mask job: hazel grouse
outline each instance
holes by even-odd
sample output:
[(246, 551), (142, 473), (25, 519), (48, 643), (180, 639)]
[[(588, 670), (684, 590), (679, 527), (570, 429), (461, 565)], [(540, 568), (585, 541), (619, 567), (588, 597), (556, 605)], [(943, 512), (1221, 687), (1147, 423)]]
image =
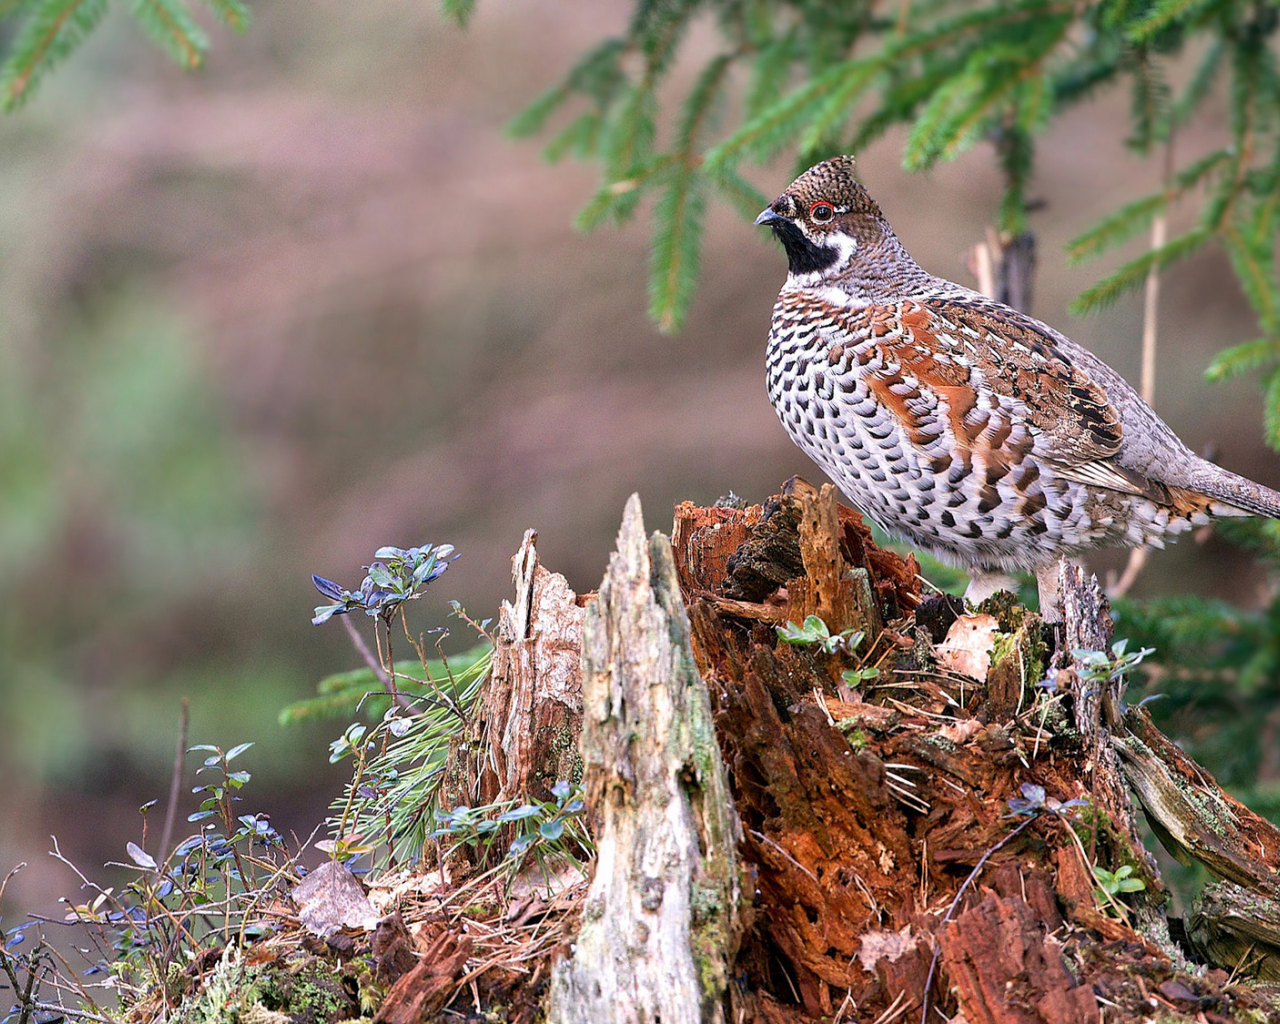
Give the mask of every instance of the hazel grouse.
[(856, 507), (886, 530), (971, 573), (967, 597), (975, 601), (1009, 585), (1009, 570), (1035, 572), (1046, 619), (1056, 619), (1059, 559), (1096, 547), (1154, 545), (1217, 516), (1280, 516), (1280, 494), (1197, 457), (1118, 374), (1087, 350), (1032, 317), (924, 270), (908, 254), (866, 190), (855, 180), (853, 157), (837, 157), (807, 170), (756, 219), (781, 239), (790, 269), (774, 309), (767, 352), (768, 394), (792, 439), (829, 475)]

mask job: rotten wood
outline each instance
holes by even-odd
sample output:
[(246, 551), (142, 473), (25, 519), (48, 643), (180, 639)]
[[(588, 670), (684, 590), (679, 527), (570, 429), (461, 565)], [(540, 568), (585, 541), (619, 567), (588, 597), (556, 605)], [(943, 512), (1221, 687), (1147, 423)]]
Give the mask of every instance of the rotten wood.
[[(1116, 730), (1124, 732), (1118, 716), (1123, 705), (1123, 678), (1096, 679), (1076, 664), (1060, 675), (1071, 695), (1076, 727), (1088, 745), (1087, 775), (1094, 827), (1090, 853), (1096, 863), (1132, 866), (1146, 887), (1135, 895), (1134, 921), (1142, 935), (1174, 960), (1181, 958), (1170, 937), (1164, 909), (1168, 894), (1154, 858), (1145, 847), (1122, 763), (1122, 749), (1116, 744)], [(1069, 664), (1077, 651), (1109, 651), (1113, 632), (1110, 605), (1096, 578), (1074, 563), (1064, 560), (1059, 570), (1059, 587), (1063, 608), (1064, 641), (1058, 659)], [(1105, 822), (1102, 852), (1097, 851), (1098, 822)]]
[(456, 983), (463, 973), (474, 944), (469, 937), (447, 930), (440, 933), (422, 954), (418, 963), (392, 986), (373, 1020), (373, 1024), (420, 1024), (443, 1009), (456, 990)]
[(1280, 828), (1256, 814), (1221, 789), (1211, 775), (1156, 729), (1144, 708), (1132, 708), (1126, 713), (1115, 745), (1124, 763), (1124, 770), (1162, 844), (1181, 862), (1198, 861), (1217, 877), (1272, 897), (1280, 896)]
[(632, 1024), (646, 1020), (666, 1024), (720, 1024), (737, 940), (740, 891), (736, 850), (741, 833), (713, 731), (707, 690), (695, 667), (670, 542), (660, 534), (646, 538), (638, 495), (628, 501), (616, 548), (598, 595), (586, 608), (583, 643), (584, 719), (581, 739), (586, 802), (593, 821), (598, 856), (583, 921), (571, 954), (555, 967), (548, 1020), (567, 1024)]
[(548, 800), (557, 781), (579, 782), (582, 773), (577, 740), (582, 720), (581, 650), (583, 622), (583, 605), (562, 575), (548, 571), (538, 560), (536, 531), (528, 530), (512, 562), (515, 597), (500, 607), (491, 676), (465, 742), (456, 744), (445, 794), (449, 805), (479, 806), (506, 800)]
[(1043, 922), (1026, 901), (1018, 897), (1001, 898), (993, 893), (955, 918), (938, 935), (944, 969), (955, 987), (968, 1024), (1045, 1024), (1070, 1021), (1089, 1024), (1102, 1020), (1092, 987), (1077, 982), (1065, 968), (1062, 946), (1055, 938), (1045, 936)]
[(787, 612), (788, 620), (801, 622), (810, 615), (818, 615), (834, 634), (850, 628), (861, 631), (869, 644), (875, 641), (884, 625), (882, 616), (873, 596), (868, 569), (848, 565), (842, 556), (841, 543), (842, 534), (834, 485), (826, 484), (817, 492), (811, 486), (797, 487), (795, 492), (800, 504), (798, 535), (804, 575), (787, 583), (789, 602)]
[(725, 506), (700, 507), (686, 501), (676, 506), (671, 541), (676, 560), (677, 574), (682, 581), (694, 578), (720, 581), (727, 575), (731, 558), (749, 538), (752, 530), (760, 520), (762, 511), (759, 507), (741, 509)]
[[(425, 987), (417, 1018), (470, 983), (476, 1005), (520, 1021), (726, 1021), (767, 1024), (942, 1019), (991, 1024), (1071, 1024), (1152, 1017), (1222, 1024), (1238, 1019), (1268, 1020), (1276, 1010), (1262, 990), (1226, 985), (1226, 973), (1193, 976), (1164, 926), (1162, 882), (1140, 841), (1126, 785), (1140, 760), (1168, 809), (1175, 791), (1237, 823), (1238, 835), (1213, 834), (1207, 822), (1172, 832), (1248, 885), (1236, 899), (1211, 889), (1190, 924), (1193, 949), (1230, 970), (1267, 974), (1278, 842), (1151, 727), (1140, 711), (1122, 717), (1119, 681), (1091, 679), (1069, 652), (1106, 649), (1110, 640), (1105, 601), (1089, 576), (1070, 566), (1061, 578), (1065, 622), (1050, 631), (1006, 595), (977, 610), (996, 621), (971, 679), (946, 669), (937, 647), (966, 609), (952, 598), (921, 599), (916, 564), (874, 546), (858, 512), (836, 505), (834, 492), (794, 481), (762, 506), (748, 509), (677, 507), (672, 548), (662, 537), (645, 538), (637, 501), (630, 504), (600, 596), (584, 609), (565, 583), (538, 565), (531, 534), (516, 559), (517, 600), (503, 609), (495, 672), (451, 786), (471, 806), (582, 774), (598, 853), (578, 935), (557, 956), (507, 966), (435, 956), (448, 970), (416, 967), (396, 984), (403, 1007)], [(779, 643), (776, 626), (820, 614), (833, 632), (852, 627), (878, 634), (850, 655)], [(1148, 888), (1124, 897), (1124, 914), (1098, 899), (1093, 866), (1132, 865)], [(1042, 809), (1007, 843), (1028, 786), (1054, 801), (1087, 800), (1079, 818)], [(841, 672), (871, 665), (881, 673), (851, 687)], [(581, 759), (565, 759), (563, 741), (580, 731)], [(1049, 689), (1039, 685), (1051, 664), (1057, 670)], [(738, 915), (739, 877), (748, 894)]]
[(1280, 982), (1280, 898), (1229, 882), (1221, 882), (1206, 887), (1197, 899), (1195, 908), (1187, 923), (1189, 941), (1211, 964), (1228, 965), (1238, 974), (1268, 982)]
[[(737, 962), (741, 984), (730, 991), (730, 1015), (743, 1021), (813, 1022), (834, 1019), (918, 1018), (933, 948), (939, 949), (939, 969), (929, 997), (940, 1014), (973, 1022), (1068, 1024), (1101, 1019), (1095, 992), (1107, 992), (1109, 1021), (1121, 1006), (1149, 1014), (1148, 988), (1174, 982), (1191, 986), (1172, 958), (1159, 904), (1164, 888), (1139, 840), (1111, 736), (1119, 693), (1103, 692), (1065, 656), (1056, 698), (1039, 688), (1051, 655), (1040, 619), (1005, 600), (983, 605), (998, 626), (976, 682), (938, 671), (934, 645), (960, 611), (943, 599), (931, 603), (927, 628), (906, 615), (920, 600), (882, 600), (914, 575), (913, 566), (844, 542), (857, 513), (823, 506), (823, 493), (797, 482), (766, 504), (721, 579), (717, 567), (700, 577), (694, 553), (675, 553), (692, 621), (695, 654), (714, 701), (717, 731), (744, 828), (742, 864), (755, 878), (756, 896)], [(835, 631), (854, 618), (835, 587), (865, 571), (889, 636), (872, 651), (883, 675), (852, 694), (843, 691), (839, 672), (853, 661), (779, 644), (770, 620), (737, 615), (735, 602), (786, 604), (789, 620), (812, 610)], [(1130, 915), (1144, 935), (1097, 904), (1096, 881), (1067, 820), (1045, 813), (1017, 840), (991, 855), (1009, 829), (1009, 800), (1023, 795), (1027, 783), (1059, 801), (1088, 800), (1083, 831), (1095, 864), (1135, 866), (1149, 889), (1131, 898)], [(1060, 649), (1105, 650), (1109, 639), (1105, 602), (1090, 579), (1077, 572), (1062, 586), (1068, 619), (1056, 635)], [(1206, 983), (1196, 990), (1207, 1005), (1231, 1005), (1220, 989)], [(955, 901), (955, 914), (942, 926), (942, 910)], [(978, 885), (961, 890), (973, 871)]]
[(394, 983), (414, 968), (419, 961), (414, 954), (413, 941), (400, 913), (396, 911), (379, 920), (371, 936), (370, 944), (375, 976), (380, 981)]
[[(903, 558), (873, 545), (870, 529), (856, 511), (837, 504), (835, 489), (826, 484), (821, 491), (799, 478), (790, 479), (781, 494), (768, 499), (762, 506), (743, 510), (717, 509), (715, 521), (728, 537), (746, 536), (737, 549), (722, 557), (726, 541), (718, 539), (715, 559), (706, 559), (690, 549), (705, 535), (698, 512), (687, 503), (677, 507), (673, 536), (681, 584), (687, 593), (694, 579), (702, 581), (701, 587), (723, 598), (757, 604), (771, 598), (786, 606), (785, 617), (798, 622), (808, 614), (820, 614), (834, 632), (864, 619), (874, 623), (896, 619), (920, 603), (920, 573), (914, 557)], [(791, 586), (799, 586), (800, 595), (790, 595)]]

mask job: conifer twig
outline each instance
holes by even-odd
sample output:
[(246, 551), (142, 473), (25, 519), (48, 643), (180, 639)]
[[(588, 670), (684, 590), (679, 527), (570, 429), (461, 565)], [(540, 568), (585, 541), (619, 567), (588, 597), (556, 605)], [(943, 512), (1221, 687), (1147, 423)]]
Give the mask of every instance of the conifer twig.
[(384, 686), (388, 684), (388, 676), (379, 661), (369, 648), (363, 637), (348, 616), (340, 616), (341, 620), (355, 648), (374, 675)]

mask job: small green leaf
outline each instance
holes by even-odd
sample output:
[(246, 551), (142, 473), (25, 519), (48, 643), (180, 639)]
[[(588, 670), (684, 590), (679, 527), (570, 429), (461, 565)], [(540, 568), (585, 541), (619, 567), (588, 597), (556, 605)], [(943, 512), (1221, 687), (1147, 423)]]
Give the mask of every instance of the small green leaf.
[(542, 813), (542, 807), (535, 805), (526, 804), (507, 811), (499, 815), (497, 820), (500, 822), (511, 822), (523, 820), (537, 815)]
[(149, 855), (136, 844), (129, 841), (126, 845), (126, 849), (132, 861), (140, 867), (150, 870), (155, 870), (158, 865), (154, 858)]
[(564, 831), (564, 822), (558, 818), (553, 820), (544, 822), (539, 825), (539, 832), (543, 839), (553, 842), (561, 838)]

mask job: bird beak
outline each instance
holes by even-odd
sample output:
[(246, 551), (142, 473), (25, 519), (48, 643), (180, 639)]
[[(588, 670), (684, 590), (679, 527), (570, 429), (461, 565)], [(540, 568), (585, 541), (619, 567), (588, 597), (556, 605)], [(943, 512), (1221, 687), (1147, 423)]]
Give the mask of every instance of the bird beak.
[(776, 213), (770, 206), (762, 211), (753, 223), (758, 226), (763, 225), (772, 226), (775, 222), (784, 221), (788, 219)]

